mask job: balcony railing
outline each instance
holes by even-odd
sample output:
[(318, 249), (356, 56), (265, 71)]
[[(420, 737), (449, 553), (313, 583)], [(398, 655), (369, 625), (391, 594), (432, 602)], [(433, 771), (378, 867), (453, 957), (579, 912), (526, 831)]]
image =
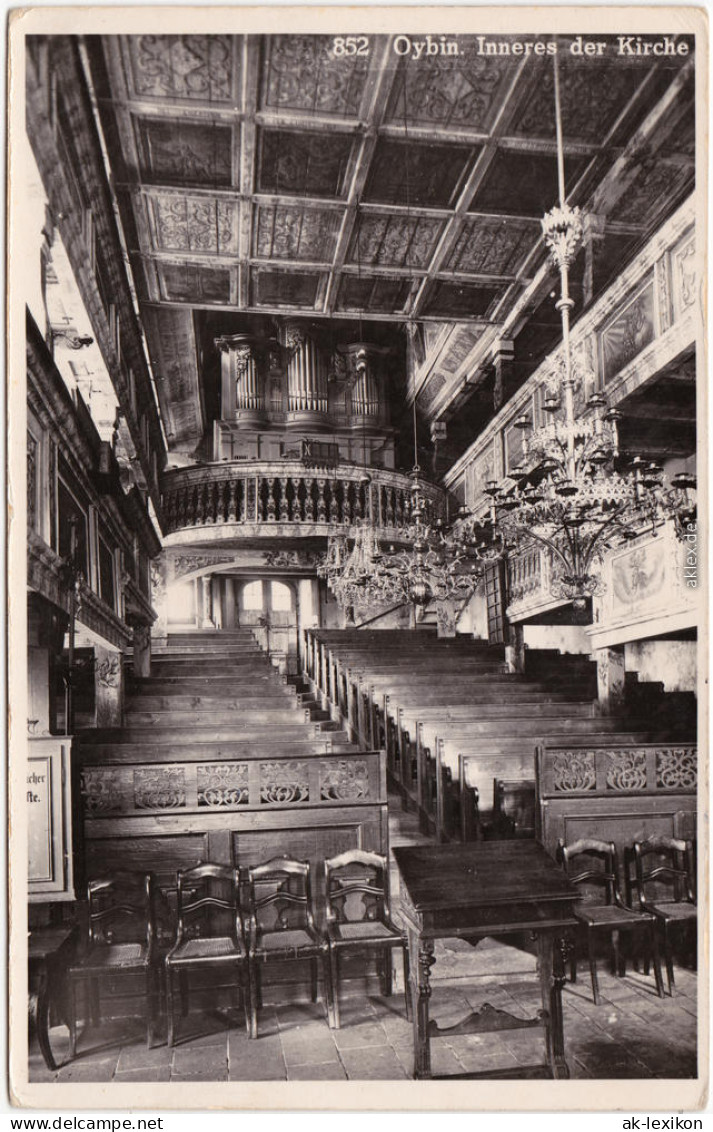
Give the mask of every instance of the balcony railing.
[[(367, 483), (364, 468), (347, 466), (324, 472), (308, 469), (299, 461), (252, 462), (243, 464), (219, 463), (169, 471), (162, 476), (162, 500), (166, 534), (188, 529), (238, 525), (269, 528), (273, 525), (287, 525), (304, 534), (326, 534), (331, 526), (353, 527), (371, 515), (387, 535), (396, 536), (411, 521), (411, 481), (408, 475), (369, 467)], [(432, 517), (441, 516), (445, 510), (445, 493), (435, 486), (426, 484), (424, 490)]]

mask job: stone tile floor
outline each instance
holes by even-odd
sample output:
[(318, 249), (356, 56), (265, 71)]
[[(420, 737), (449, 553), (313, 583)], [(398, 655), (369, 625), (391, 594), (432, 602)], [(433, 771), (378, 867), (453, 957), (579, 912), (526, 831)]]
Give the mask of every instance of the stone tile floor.
[[(165, 1044), (146, 1050), (142, 1019), (105, 1024), (82, 1035), (76, 1060), (67, 1062), (67, 1028), (55, 1027), (50, 1035), (59, 1070), (48, 1071), (36, 1045), (30, 1050), (29, 1081), (118, 1082), (314, 1080), (394, 1080), (411, 1078), (413, 1054), (412, 1028), (405, 1016), (401, 963), (397, 956), (393, 997), (352, 998), (342, 1002), (342, 1028), (330, 1032), (321, 1003), (265, 1007), (260, 1014), (260, 1037), (254, 1042), (246, 1037), (241, 1013), (227, 1011), (191, 1015), (181, 1023), (182, 1042), (171, 1051)], [(697, 978), (693, 972), (677, 967), (674, 996), (660, 1000), (655, 993), (653, 977), (630, 971), (623, 980), (610, 975), (603, 961), (599, 964), (601, 1003), (593, 1005), (587, 965), (580, 959), (578, 981), (565, 987), (563, 1002), (567, 1055), (572, 1078), (684, 1078), (696, 1076)], [(521, 1017), (532, 1017), (540, 1006), (534, 956), (510, 944), (487, 939), (475, 949), (465, 941), (447, 940), (437, 945), (430, 1016), (446, 1027), (486, 1002)], [(545, 1059), (540, 1029), (443, 1038), (432, 1043), (433, 1074), (461, 1073), (538, 1064)], [(392, 846), (421, 841), (413, 816), (395, 810), (390, 821)], [(394, 897), (398, 890), (398, 875), (393, 877)]]

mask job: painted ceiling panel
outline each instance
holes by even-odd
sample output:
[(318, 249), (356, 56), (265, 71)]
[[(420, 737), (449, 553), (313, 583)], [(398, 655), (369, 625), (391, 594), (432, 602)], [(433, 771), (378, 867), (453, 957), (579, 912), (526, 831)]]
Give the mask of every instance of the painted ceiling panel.
[(265, 58), (261, 102), (261, 107), (272, 110), (287, 110), (341, 116), (357, 116), (368, 73), (368, 59), (366, 55), (334, 56), (332, 36), (291, 35), (277, 36), (265, 38)]
[(156, 193), (150, 199), (157, 249), (171, 251), (176, 250), (206, 254), (237, 255), (238, 247), (236, 228), (239, 206), (235, 201), (195, 196)]
[(162, 263), (158, 267), (164, 297), (170, 301), (185, 303), (229, 303), (231, 296), (231, 270), (207, 267), (201, 267), (185, 263), (176, 264)]
[[(486, 176), (476, 193), (470, 208), (472, 212), (478, 211), (527, 216), (540, 219), (556, 202), (558, 196), (556, 163), (550, 155), (501, 148), (495, 156)], [(586, 163), (584, 159), (565, 159), (566, 185), (569, 189)]]
[(403, 311), (412, 289), (412, 282), (408, 279), (392, 279), (381, 277), (372, 277), (360, 275), (345, 275), (342, 279), (337, 306), (340, 311), (358, 311), (387, 313), (391, 311)]
[(336, 198), (345, 195), (345, 180), (349, 156), (352, 148), (352, 136), (347, 134), (316, 133), (270, 130), (261, 130), (258, 187), (261, 192)]
[(318, 291), (323, 278), (318, 272), (280, 271), (256, 268), (251, 271), (252, 293), (253, 301), (259, 306), (297, 307), (303, 309), (310, 309), (314, 307), (317, 300)]
[[(596, 143), (604, 138), (642, 81), (641, 66), (623, 66), (615, 61), (590, 59), (587, 66), (573, 57), (563, 56), (560, 75), (563, 134), (566, 141)], [(555, 137), (554, 85), (552, 68), (545, 65), (525, 92), (519, 113), (510, 131), (518, 137), (551, 138)]]
[(467, 217), (452, 250), (447, 265), (449, 270), (484, 275), (506, 275), (515, 273), (526, 255), (531, 251), (541, 234), (539, 222), (527, 223), (507, 217)]
[(211, 104), (234, 104), (234, 95), (238, 87), (239, 76), (235, 62), (233, 37), (225, 35), (142, 35), (124, 37), (130, 63), (130, 75), (132, 91), (136, 98), (170, 102), (181, 100)]
[(415, 206), (446, 208), (454, 204), (468, 163), (478, 151), (471, 147), (408, 142), (381, 139), (377, 146), (364, 196), (364, 200), (382, 203), (397, 203)]
[(474, 36), (458, 36), (457, 40), (460, 51), (459, 56), (426, 56), (415, 66), (402, 62), (393, 88), (386, 120), (407, 126), (436, 125), (452, 130), (460, 128), (470, 131), (489, 132), (505, 88), (522, 60), (511, 56), (497, 57), (478, 55)]
[(193, 316), (189, 310), (148, 307), (143, 314), (152, 366), (169, 447), (176, 450), (192, 451), (202, 438), (204, 423), (197, 374), (197, 363)]
[(416, 217), (362, 213), (354, 230), (348, 256), (348, 262), (364, 265), (423, 268), (427, 266), (444, 226), (444, 220)]
[[(233, 129), (229, 126), (209, 125), (205, 123), (159, 118), (139, 118), (136, 123), (141, 156), (141, 177), (146, 181), (163, 185), (231, 187), (232, 183), (232, 161)], [(239, 146), (239, 127), (236, 127), (237, 142)]]
[(255, 216), (254, 255), (261, 258), (272, 259), (302, 260), (308, 262), (331, 262), (342, 216), (342, 210), (312, 208), (304, 207), (296, 203), (292, 205), (261, 203), (257, 206)]
[(437, 279), (427, 301), (426, 309), (429, 314), (436, 316), (448, 316), (467, 320), (485, 315), (491, 306), (504, 294), (505, 288), (490, 288), (441, 280)]

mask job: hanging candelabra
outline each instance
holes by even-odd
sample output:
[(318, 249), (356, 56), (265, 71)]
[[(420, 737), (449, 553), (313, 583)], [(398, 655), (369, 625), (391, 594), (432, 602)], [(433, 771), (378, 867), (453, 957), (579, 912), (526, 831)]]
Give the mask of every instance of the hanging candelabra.
[(582, 212), (566, 203), (558, 65), (554, 58), (554, 83), (559, 202), (541, 221), (545, 244), (560, 276), (560, 296), (556, 304), (561, 316), (562, 342), (553, 359), (542, 408), (550, 420), (536, 428), (526, 414), (514, 422), (523, 432), (522, 459), (502, 482), (487, 481), (484, 492), (489, 498), (488, 514), (479, 518), (463, 513), (450, 539), (462, 543), (473, 542), (481, 558), (501, 557), (532, 542), (542, 545), (552, 556), (552, 595), (573, 601), (576, 614), (584, 615), (588, 599), (602, 587), (597, 566), (608, 549), (649, 529), (654, 531), (668, 518), (672, 518), (679, 539), (695, 519), (695, 476), (679, 472), (667, 487), (661, 467), (638, 458), (624, 471), (619, 450), (618, 424), (621, 414), (596, 392), (578, 412), (574, 398), (589, 377), (572, 354), (570, 338), (570, 313), (574, 304), (569, 292), (569, 268), (582, 236)]
[(351, 538), (338, 528), (330, 535), (327, 552), (317, 569), (343, 608), (411, 603), (414, 607), (422, 607), (433, 601), (466, 600), (472, 595), (482, 575), (484, 557), (470, 539), (452, 540), (442, 519), (428, 516), (429, 505), (424, 493), (418, 461), (416, 427), (416, 407), (414, 402), (414, 456), (408, 522), (399, 535), (399, 544), (386, 545), (386, 531), (380, 530), (373, 520), (372, 489), (368, 476), (363, 477), (368, 485), (368, 509), (366, 518), (357, 525)]

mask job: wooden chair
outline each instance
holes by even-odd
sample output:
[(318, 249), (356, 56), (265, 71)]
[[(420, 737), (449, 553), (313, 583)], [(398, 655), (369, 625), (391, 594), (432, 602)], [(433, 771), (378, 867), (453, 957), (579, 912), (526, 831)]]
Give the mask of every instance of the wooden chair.
[(168, 1045), (173, 1047), (175, 1040), (175, 977), (178, 973), (182, 1016), (189, 1013), (189, 974), (195, 971), (228, 972), (228, 983), (216, 985), (238, 988), (242, 996), (246, 1027), (249, 1031), (250, 1016), (248, 982), (246, 973), (247, 959), (239, 901), (239, 871), (228, 866), (206, 863), (177, 873), (177, 927), (175, 941), (165, 957)]
[[(653, 956), (655, 980), (659, 997), (663, 997), (663, 985), (658, 952), (655, 919), (644, 911), (637, 912), (625, 905), (620, 894), (617, 853), (614, 843), (588, 839), (583, 839), (566, 846), (561, 840), (558, 845), (558, 857), (572, 882), (584, 888), (584, 901), (575, 908), (575, 916), (586, 930), (589, 962), (594, 1002), (599, 1004), (599, 991), (596, 965), (595, 936), (606, 933), (610, 937), (613, 945), (614, 971), (618, 976), (624, 973), (625, 963), (620, 951), (620, 936), (638, 931), (648, 935)], [(572, 982), (576, 980), (576, 958), (573, 954), (571, 969)]]
[(628, 855), (627, 872), (628, 877), (633, 859), (634, 875), (632, 883), (641, 912), (651, 914), (663, 937), (669, 995), (673, 993), (674, 979), (671, 935), (674, 929), (697, 923), (697, 910), (694, 893), (693, 868), (693, 842), (680, 839), (658, 836), (634, 844)]
[(396, 946), (403, 950), (404, 982), (407, 1018), (411, 1017), (408, 946), (405, 935), (392, 923), (389, 896), (389, 878), (387, 857), (354, 848), (325, 861), (326, 889), (326, 913), (333, 1006), (330, 1024), (335, 1028), (340, 1028), (339, 999), (339, 956), (345, 952), (377, 952), (382, 960), (380, 974), (383, 993), (389, 996), (392, 992), (391, 952)]
[(103, 979), (115, 980), (120, 976), (144, 976), (145, 983), (147, 1047), (152, 1047), (154, 1012), (158, 990), (158, 969), (156, 963), (155, 924), (155, 891), (153, 874), (118, 872), (112, 876), (89, 881), (87, 888), (87, 933), (83, 955), (68, 968), (69, 996), (69, 1058), (75, 1058), (77, 1043), (77, 991), (80, 984), (88, 985), (88, 1004), (92, 1023), (98, 1024), (100, 1019), (100, 987)]
[(310, 863), (280, 856), (249, 869), (249, 934), (248, 943), (251, 1011), (250, 1020), (250, 1037), (258, 1037), (257, 1013), (261, 1003), (261, 970), (265, 964), (295, 960), (308, 960), (310, 964), (312, 1002), (318, 1000), (318, 978), (321, 974), (329, 1018), (332, 1011), (332, 992), (326, 960), (329, 943), (316, 929), (312, 901), (311, 868)]

